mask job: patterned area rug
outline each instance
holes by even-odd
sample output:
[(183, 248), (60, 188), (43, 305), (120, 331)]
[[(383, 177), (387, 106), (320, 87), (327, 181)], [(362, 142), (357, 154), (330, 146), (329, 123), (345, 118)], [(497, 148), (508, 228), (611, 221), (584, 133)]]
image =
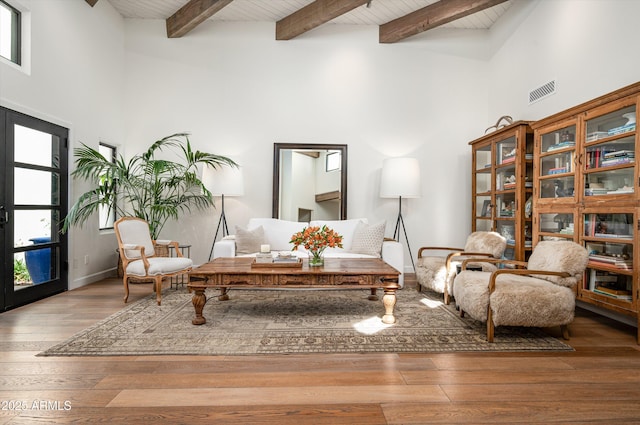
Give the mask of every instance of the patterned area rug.
[(560, 351), (573, 350), (569, 346), (537, 329), (497, 327), (494, 344), (486, 342), (485, 325), (470, 318), (460, 318), (453, 305), (445, 306), (436, 295), (422, 294), (411, 288), (399, 291), (395, 311), (396, 325), (384, 325), (381, 320), (384, 310), (382, 301), (369, 301), (365, 290), (320, 291), (300, 290), (232, 290), (229, 301), (218, 301), (216, 292), (207, 290), (208, 300), (203, 312), (208, 323), (197, 327), (191, 324), (194, 313), (190, 294), (184, 289), (170, 289), (163, 293), (162, 306), (157, 306), (154, 295), (139, 301), (67, 340), (39, 354), (45, 356), (172, 355), (235, 355), (305, 353), (414, 352), (529, 351), (549, 350)]

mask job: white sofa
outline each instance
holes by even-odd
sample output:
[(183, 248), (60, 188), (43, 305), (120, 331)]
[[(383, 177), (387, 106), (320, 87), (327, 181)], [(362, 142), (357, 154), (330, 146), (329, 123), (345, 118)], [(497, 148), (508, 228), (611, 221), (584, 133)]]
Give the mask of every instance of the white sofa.
[[(384, 230), (384, 223), (370, 225), (366, 219), (333, 220), (322, 220), (307, 222), (296, 222), (270, 218), (252, 218), (245, 229), (236, 226), (236, 235), (230, 235), (215, 243), (213, 251), (213, 258), (243, 256), (255, 256), (260, 249), (261, 245), (268, 244), (272, 252), (291, 251), (297, 256), (305, 258), (309, 255), (302, 246), (293, 252), (294, 245), (290, 242), (292, 235), (300, 231), (307, 226), (320, 226), (325, 225), (343, 236), (343, 248), (327, 248), (324, 253), (325, 258), (381, 258), (387, 263), (402, 273), (404, 266), (404, 255), (402, 245), (395, 240), (383, 240)], [(403, 274), (399, 278), (399, 286), (403, 286)], [(262, 235), (258, 240), (250, 240), (255, 235)], [(239, 246), (245, 249), (240, 251)]]

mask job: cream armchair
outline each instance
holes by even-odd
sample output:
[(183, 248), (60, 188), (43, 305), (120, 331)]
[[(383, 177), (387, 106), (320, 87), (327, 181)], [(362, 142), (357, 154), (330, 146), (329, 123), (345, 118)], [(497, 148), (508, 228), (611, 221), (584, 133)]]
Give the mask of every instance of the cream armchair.
[[(162, 286), (163, 278), (177, 275), (186, 274), (191, 270), (193, 264), (191, 259), (183, 257), (178, 247), (178, 243), (170, 241), (155, 241), (151, 239), (148, 223), (141, 219), (133, 217), (123, 217), (116, 221), (114, 226), (123, 267), (124, 303), (128, 301), (129, 291), (128, 282), (131, 277), (142, 278), (152, 278), (154, 282), (154, 291), (156, 292), (157, 304), (161, 306)], [(172, 245), (178, 257), (156, 257), (155, 246), (162, 244)]]
[(453, 288), (456, 303), (462, 317), (466, 314), (479, 321), (487, 323), (487, 340), (493, 343), (495, 326), (547, 327), (560, 326), (564, 339), (569, 339), (568, 325), (573, 321), (575, 310), (575, 286), (581, 280), (588, 261), (588, 254), (585, 248), (578, 244), (570, 241), (540, 241), (535, 247), (527, 263), (505, 260), (480, 259), (475, 261), (499, 263), (521, 268), (517, 269), (509, 268), (488, 272), (464, 270), (469, 260), (463, 262), (462, 266), (463, 270), (456, 276)]
[[(424, 288), (443, 294), (445, 304), (449, 304), (457, 265), (461, 264), (464, 259), (484, 257), (500, 258), (506, 248), (506, 238), (495, 232), (477, 231), (468, 236), (464, 248), (444, 247), (421, 247), (418, 252), (418, 257), (416, 267), (416, 274), (419, 291)], [(495, 265), (488, 263), (482, 263), (483, 271), (492, 271), (496, 269)], [(428, 251), (432, 253), (436, 251), (448, 253), (447, 255), (426, 255)]]

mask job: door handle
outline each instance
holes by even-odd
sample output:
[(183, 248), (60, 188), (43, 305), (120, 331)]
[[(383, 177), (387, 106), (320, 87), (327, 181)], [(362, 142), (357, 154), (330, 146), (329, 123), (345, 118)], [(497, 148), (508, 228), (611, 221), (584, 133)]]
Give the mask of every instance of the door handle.
[(4, 206), (0, 206), (0, 227), (3, 227), (5, 223), (8, 223), (9, 221), (9, 216), (8, 212), (5, 208)]

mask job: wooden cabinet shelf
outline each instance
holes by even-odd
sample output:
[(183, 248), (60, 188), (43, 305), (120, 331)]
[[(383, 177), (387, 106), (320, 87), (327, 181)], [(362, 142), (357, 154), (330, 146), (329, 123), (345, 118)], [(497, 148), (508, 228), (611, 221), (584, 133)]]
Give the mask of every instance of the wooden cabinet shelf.
[[(639, 279), (640, 252), (638, 231), (640, 227), (640, 173), (635, 163), (635, 157), (640, 149), (639, 132), (635, 129), (640, 107), (640, 82), (629, 86), (531, 124), (534, 131), (534, 204), (533, 241), (565, 238), (581, 244), (589, 251), (590, 258), (583, 280), (577, 289), (577, 300), (639, 319)], [(640, 343), (640, 330), (637, 337)]]
[(531, 208), (526, 212), (527, 201), (533, 194), (533, 132), (528, 122), (519, 121), (468, 143), (472, 146), (472, 231), (495, 231), (503, 235), (507, 240), (506, 258), (523, 261), (529, 256), (531, 244)]

